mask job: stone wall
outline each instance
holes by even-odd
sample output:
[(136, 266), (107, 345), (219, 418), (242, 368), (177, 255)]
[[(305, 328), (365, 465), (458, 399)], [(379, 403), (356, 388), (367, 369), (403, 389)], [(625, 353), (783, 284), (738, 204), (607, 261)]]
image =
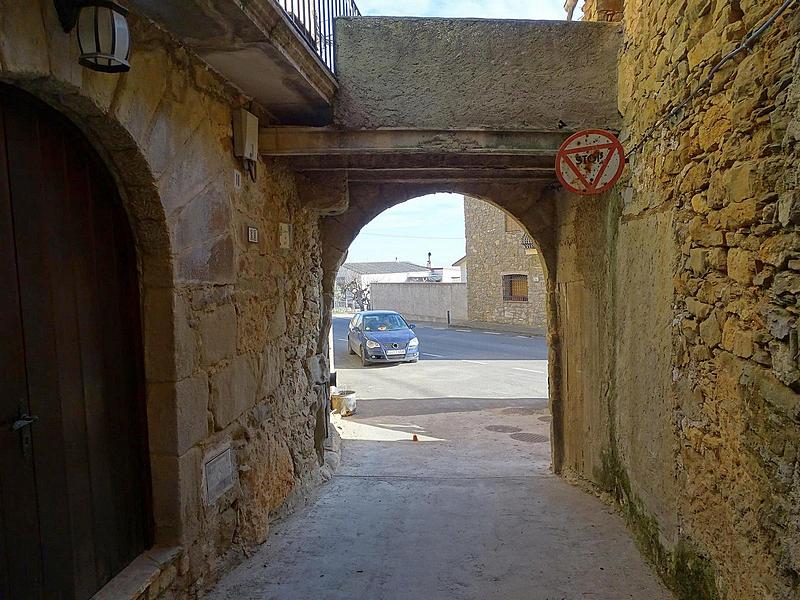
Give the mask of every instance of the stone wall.
[[(35, 94), (72, 119), (95, 145), (116, 178), (134, 231), (141, 268), (148, 415), (156, 545), (177, 550), (150, 556), (132, 565), (128, 582), (150, 582), (149, 599), (192, 597), (212, 582), (221, 568), (267, 536), (271, 513), (302, 497), (304, 488), (322, 477), (321, 452), (324, 410), (321, 383), (326, 369), (325, 344), (319, 337), (321, 318), (321, 275), (318, 215), (302, 207), (292, 174), (275, 165), (259, 164), (256, 183), (244, 177), (241, 189), (234, 188), (234, 170), (243, 170), (232, 154), (232, 110), (250, 102), (145, 19), (131, 15), (133, 46), (130, 72), (121, 76), (95, 73), (78, 66), (76, 35), (63, 33), (51, 1), (0, 1), (0, 80)], [(206, 497), (203, 464), (226, 447), (233, 449), (233, 487), (215, 500)], [(278, 221), (294, 224), (292, 248), (283, 250), (278, 247)], [(246, 226), (258, 227), (261, 240), (255, 245), (246, 241)], [(117, 599), (130, 592), (124, 586), (108, 593)]]
[(337, 18), (335, 28), (337, 44), (336, 60), (340, 91), (335, 108), (335, 124), (352, 129), (401, 128), (441, 130), (478, 129), (551, 131), (561, 128), (578, 130), (591, 127), (618, 128), (620, 119), (615, 104), (615, 60), (620, 40), (619, 27), (586, 22), (388, 17)]
[(624, 4), (624, 0), (585, 0), (582, 7), (583, 17), (584, 21), (604, 21), (609, 22), (622, 20)]
[[(562, 392), (553, 412), (562, 411), (564, 466), (596, 481), (618, 499), (643, 549), (681, 599), (791, 599), (800, 594), (800, 462), (800, 404), (796, 322), (800, 248), (797, 169), (800, 132), (800, 11), (794, 6), (752, 47), (717, 72), (707, 90), (675, 117), (660, 124), (630, 160), (624, 180), (602, 199), (560, 201), (558, 278)], [(624, 10), (625, 39), (620, 61), (620, 105), (625, 125), (620, 136), (629, 151), (656, 122), (707, 75), (715, 63), (782, 4), (777, 0), (684, 0), (668, 3), (651, 0), (626, 0)], [(600, 357), (580, 353), (580, 340), (587, 347), (607, 348)], [(608, 433), (600, 443), (599, 427)]]
[[(464, 203), (468, 272), (467, 277), (468, 317), (470, 321), (516, 325), (544, 330), (547, 326), (546, 285), (543, 267), (538, 255), (527, 255), (521, 242), (525, 230), (506, 231), (506, 212), (485, 201), (465, 196)], [(502, 278), (503, 274), (524, 274), (528, 276), (528, 302), (504, 301)]]

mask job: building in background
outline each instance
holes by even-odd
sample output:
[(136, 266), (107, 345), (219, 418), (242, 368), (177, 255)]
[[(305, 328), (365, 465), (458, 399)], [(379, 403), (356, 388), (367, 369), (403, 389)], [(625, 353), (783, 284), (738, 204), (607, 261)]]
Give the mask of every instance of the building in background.
[[(404, 261), (392, 262), (355, 262), (343, 264), (339, 269), (336, 279), (335, 302), (336, 308), (341, 309), (367, 310), (371, 308), (370, 295), (370, 288), (372, 283), (404, 283), (408, 281), (433, 281), (437, 276), (434, 272), (427, 267)], [(441, 282), (441, 274), (437, 275)]]
[(469, 274), (467, 279), (468, 321), (490, 323), (546, 330), (546, 299), (544, 270), (537, 250), (522, 226), (502, 210), (485, 201), (465, 196), (464, 206), (465, 214), (466, 256), (458, 263), (469, 263)]
[(467, 257), (466, 255), (452, 264), (453, 267), (459, 268), (460, 274), (460, 280), (463, 284), (467, 282)]

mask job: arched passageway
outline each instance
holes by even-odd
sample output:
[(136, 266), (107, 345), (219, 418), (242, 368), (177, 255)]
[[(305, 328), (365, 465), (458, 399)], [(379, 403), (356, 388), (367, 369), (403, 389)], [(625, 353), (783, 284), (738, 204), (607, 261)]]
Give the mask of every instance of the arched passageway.
[[(338, 389), (353, 390), (358, 397), (355, 414), (347, 414), (345, 402), (332, 419), (343, 440), (343, 461), (313, 507), (281, 526), (272, 543), (222, 581), (210, 598), (226, 600), (240, 596), (347, 597), (537, 598), (594, 595), (605, 600), (638, 595), (661, 600), (669, 597), (639, 555), (620, 518), (598, 501), (554, 476), (551, 469), (547, 339), (515, 327), (408, 320), (403, 297), (456, 284), (417, 283), (414, 275), (399, 283), (371, 283), (372, 311), (330, 313)], [(439, 198), (423, 197), (407, 200), (420, 208), (408, 225), (373, 235), (411, 236), (390, 249), (390, 259), (370, 245), (387, 243), (386, 237), (372, 237), (361, 253), (348, 242), (336, 263), (348, 255), (341, 279), (362, 266), (377, 269), (374, 273), (417, 266), (406, 261), (425, 255), (427, 235), (452, 235), (452, 228), (435, 234), (442, 211), (423, 212)], [(365, 225), (395, 211), (414, 192), (407, 189), (385, 200), (390, 207), (380, 212), (382, 196), (358, 196), (370, 209), (352, 219), (334, 218), (342, 241), (355, 238)], [(483, 243), (519, 246), (522, 232), (509, 233), (501, 196), (489, 196), (495, 201), (473, 200), (491, 208), (494, 218), (483, 221)], [(519, 190), (517, 215), (547, 210)], [(467, 287), (473, 275), (472, 260), (478, 258), (467, 250)], [(500, 287), (500, 269), (494, 273), (493, 285)], [(532, 268), (515, 263), (514, 272)], [(304, 548), (302, 561), (297, 558), (296, 548)], [(376, 289), (389, 288), (382, 300)], [(359, 221), (368, 212), (381, 214)], [(546, 303), (548, 294), (542, 293), (538, 302)], [(521, 252), (524, 262), (534, 258)], [(436, 304), (440, 316), (446, 306)]]
[(522, 225), (537, 245), (545, 275), (548, 337), (551, 409), (553, 413), (552, 435), (554, 468), (559, 470), (562, 462), (562, 413), (559, 402), (560, 365), (559, 360), (558, 315), (556, 301), (555, 275), (557, 256), (557, 198), (552, 185), (545, 182), (498, 181), (491, 182), (466, 181), (413, 183), (401, 182), (367, 183), (349, 183), (349, 208), (344, 214), (324, 218), (321, 225), (323, 264), (323, 289), (326, 307), (323, 331), (331, 325), (330, 314), (333, 304), (333, 288), (337, 270), (344, 260), (347, 250), (362, 228), (380, 213), (409, 199), (442, 192), (462, 194), (488, 202), (502, 209)]

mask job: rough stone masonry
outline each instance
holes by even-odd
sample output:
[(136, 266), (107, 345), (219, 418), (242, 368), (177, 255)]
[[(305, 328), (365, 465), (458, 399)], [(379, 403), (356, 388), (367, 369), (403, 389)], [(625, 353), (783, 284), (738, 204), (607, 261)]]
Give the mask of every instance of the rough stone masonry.
[[(627, 177), (608, 198), (614, 277), (613, 319), (616, 374), (604, 395), (609, 401), (611, 443), (600, 468), (603, 484), (616, 494), (645, 550), (681, 598), (788, 599), (800, 595), (800, 410), (797, 318), (800, 287), (800, 162), (800, 8), (795, 5), (755, 45), (715, 73), (708, 90), (653, 133), (630, 161)], [(712, 67), (782, 4), (776, 0), (682, 0), (666, 3), (644, 0), (626, 0), (624, 8), (624, 42), (619, 65), (619, 106), (624, 118), (622, 136), (627, 148), (633, 147), (651, 127), (709, 73)], [(660, 342), (649, 346), (634, 338), (655, 333)], [(647, 414), (659, 425), (638, 428)], [(631, 290), (634, 282), (646, 282), (650, 290)], [(624, 366), (634, 360), (640, 354), (636, 369)], [(634, 400), (637, 396), (649, 399), (644, 406)]]
[[(535, 24), (452, 20), (347, 20), (337, 31), (340, 61), (368, 62), (340, 79), (339, 128), (430, 128), (497, 129), (601, 126), (620, 129), (626, 149), (640, 144), (621, 183), (605, 197), (578, 199), (541, 182), (374, 184), (349, 185), (349, 210), (340, 216), (320, 218), (318, 194), (291, 170), (291, 163), (261, 159), (258, 181), (233, 185), (232, 110), (248, 105), (269, 125), (271, 117), (172, 36), (135, 12), (129, 17), (135, 41), (131, 73), (111, 78), (78, 67), (74, 35), (64, 35), (50, 1), (0, 0), (0, 81), (36, 95), (72, 120), (95, 146), (117, 181), (136, 240), (140, 266), (155, 548), (134, 565), (150, 574), (137, 594), (118, 597), (187, 598), (201, 594), (225, 568), (267, 537), (270, 519), (321, 478), (326, 338), (333, 272), (357, 231), (384, 208), (430, 191), (452, 191), (494, 201), (522, 223), (538, 242), (547, 277), (554, 468), (561, 473), (572, 472), (602, 487), (619, 502), (642, 549), (681, 599), (788, 600), (800, 596), (800, 376), (797, 319), (800, 284), (800, 10), (795, 3), (753, 47), (717, 72), (708, 90), (643, 140), (643, 135), (730, 51), (782, 4), (777, 0), (640, 0), (588, 2), (587, 15), (603, 20), (623, 17), (622, 23)], [(202, 469), (208, 458), (225, 448), (233, 450), (234, 482), (219, 498), (208, 499)], [(412, 40), (431, 51), (394, 69), (375, 70), (377, 53), (413, 49)], [(602, 103), (579, 102), (565, 86), (578, 71)], [(294, 226), (290, 249), (278, 243), (278, 221)], [(469, 107), (453, 106), (463, 98), (451, 77), (469, 88)], [(260, 242), (250, 245), (243, 233), (248, 225), (261, 230)], [(485, 42), (504, 37), (505, 53)], [(617, 103), (606, 91), (617, 83)]]

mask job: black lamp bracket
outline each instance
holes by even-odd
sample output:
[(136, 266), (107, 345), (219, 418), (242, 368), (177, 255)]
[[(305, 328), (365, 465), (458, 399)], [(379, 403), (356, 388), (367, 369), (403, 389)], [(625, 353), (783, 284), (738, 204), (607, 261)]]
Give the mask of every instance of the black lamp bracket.
[(76, 25), (80, 9), (86, 6), (101, 6), (111, 8), (123, 15), (127, 15), (129, 11), (113, 0), (54, 0), (54, 4), (59, 17), (60, 22), (65, 33), (69, 33)]

